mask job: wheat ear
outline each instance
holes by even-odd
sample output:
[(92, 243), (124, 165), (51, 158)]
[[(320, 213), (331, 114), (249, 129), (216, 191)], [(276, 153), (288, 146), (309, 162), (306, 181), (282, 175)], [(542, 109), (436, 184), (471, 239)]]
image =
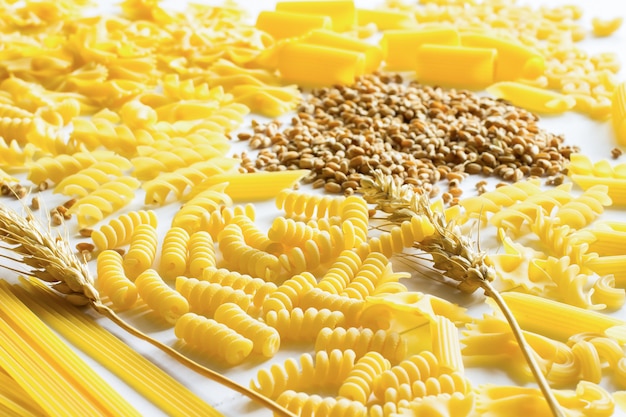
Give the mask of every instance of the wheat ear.
[(12, 209), (0, 204), (0, 239), (6, 244), (1, 247), (19, 255), (19, 259), (11, 258), (22, 262), (30, 268), (27, 274), (46, 283), (74, 305), (88, 305), (101, 315), (108, 318), (130, 334), (151, 344), (164, 352), (180, 363), (202, 375), (223, 385), (265, 406), (279, 415), (290, 417), (296, 416), (269, 398), (239, 384), (223, 375), (201, 365), (168, 346), (142, 332), (122, 319), (102, 301), (85, 261), (79, 259), (69, 245), (69, 239), (60, 234), (54, 235), (49, 226), (45, 227), (35, 218), (30, 210), (25, 206), (26, 215), (22, 216)]
[(359, 190), (367, 202), (376, 204), (376, 208), (391, 214), (386, 218), (392, 222), (400, 222), (416, 215), (426, 216), (434, 228), (434, 233), (414, 245), (418, 249), (432, 256), (433, 267), (455, 283), (456, 288), (466, 293), (472, 293), (479, 288), (483, 289), (485, 295), (493, 299), (505, 317), (535, 379), (554, 417), (565, 417), (561, 407), (550, 389), (549, 384), (536, 361), (519, 325), (505, 301), (491, 283), (496, 275), (494, 268), (486, 262), (486, 253), (476, 248), (473, 242), (461, 232), (460, 228), (453, 223), (447, 221), (443, 212), (433, 210), (427, 195), (416, 192), (413, 188), (397, 184), (391, 176), (386, 176), (379, 171), (374, 171), (373, 179), (364, 179)]

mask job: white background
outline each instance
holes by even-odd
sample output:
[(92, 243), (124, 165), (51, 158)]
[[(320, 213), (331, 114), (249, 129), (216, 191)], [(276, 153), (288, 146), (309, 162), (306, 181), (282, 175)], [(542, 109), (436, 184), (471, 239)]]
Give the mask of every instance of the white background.
[[(247, 414), (253, 416), (270, 416), (270, 412), (257, 406), (241, 396), (210, 381), (179, 365), (157, 349), (126, 334), (106, 320), (100, 322), (142, 354), (159, 365), (227, 416), (236, 416)], [(565, 134), (567, 144), (577, 145), (593, 160), (610, 158), (610, 151), (617, 145), (609, 122), (595, 122), (582, 115), (571, 112), (564, 115), (543, 118), (539, 125), (552, 132)], [(626, 20), (626, 5), (620, 1), (603, 0), (587, 1), (527, 1), (519, 0), (517, 4), (526, 4), (536, 7), (542, 5), (578, 4), (584, 8), (583, 22), (590, 28), (590, 19), (595, 16), (604, 18), (623, 16)], [(212, 362), (204, 362), (210, 367), (247, 386), (259, 367), (269, 367), (270, 363), (281, 362), (285, 357), (300, 355), (301, 350), (281, 349), (280, 353), (271, 362), (247, 362), (235, 369), (221, 369)], [(579, 47), (591, 53), (600, 52), (617, 52), (621, 57), (621, 62), (626, 66), (626, 24), (610, 38), (590, 38), (580, 43)], [(162, 416), (162, 412), (89, 358), (84, 357), (139, 410), (146, 416)], [(468, 368), (467, 373), (473, 383), (478, 383), (487, 381), (506, 384), (511, 383), (504, 373), (495, 368)], [(169, 344), (176, 342), (172, 331), (158, 331), (148, 317), (132, 317), (132, 321), (143, 330), (151, 332), (153, 336)], [(483, 309), (481, 296), (463, 297), (433, 288), (437, 293), (463, 305), (477, 314)], [(257, 205), (258, 223), (265, 227), (278, 213), (271, 201)], [(260, 10), (273, 8), (274, 1), (265, 0), (239, 2), (253, 14)], [(157, 209), (161, 226), (170, 223), (166, 220), (179, 206), (175, 204)], [(621, 210), (609, 210), (605, 217), (626, 220)], [(356, 0), (358, 7), (374, 7), (381, 3), (377, 1)], [(142, 208), (143, 195), (138, 192), (136, 200), (127, 210)], [(64, 200), (59, 196), (51, 195), (45, 198), (49, 207)], [(428, 283), (414, 281), (413, 286), (424, 292), (432, 289)], [(181, 8), (185, 1), (163, 1), (165, 7)], [(115, 10), (114, 2), (102, 2), (102, 9)], [(467, 196), (473, 192), (472, 181), (466, 180)], [(233, 151), (239, 151), (245, 144), (233, 142)], [(626, 80), (626, 72), (622, 69), (619, 79)], [(616, 313), (626, 320), (626, 311)]]

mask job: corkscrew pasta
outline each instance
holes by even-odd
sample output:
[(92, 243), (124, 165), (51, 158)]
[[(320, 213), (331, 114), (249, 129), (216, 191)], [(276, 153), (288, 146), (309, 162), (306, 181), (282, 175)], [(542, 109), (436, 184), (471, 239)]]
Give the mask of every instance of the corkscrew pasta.
[(248, 315), (239, 305), (232, 303), (223, 303), (215, 310), (214, 317), (215, 320), (226, 325), (240, 334), (253, 342), (253, 351), (268, 358), (273, 357), (277, 352), (280, 346), (280, 335), (274, 328)]
[(231, 271), (224, 268), (207, 267), (203, 269), (202, 280), (241, 290), (252, 297), (252, 303), (257, 307), (262, 307), (263, 302), (268, 298), (268, 296), (277, 290), (277, 285), (271, 282), (267, 282), (260, 278), (254, 278), (249, 275), (240, 273), (235, 271)]
[(284, 282), (271, 294), (267, 298), (263, 303), (263, 310), (265, 314), (271, 311), (279, 311), (284, 309), (288, 311), (293, 309), (294, 307), (298, 307), (303, 296), (313, 289), (317, 284), (316, 278), (310, 273), (305, 272), (294, 276)]
[(250, 354), (253, 348), (253, 342), (247, 339), (225, 325), (211, 319), (192, 313), (186, 313), (176, 321), (175, 332), (176, 336), (190, 345), (212, 356), (223, 360), (228, 364), (232, 366), (242, 363)]
[(159, 267), (159, 273), (167, 280), (172, 280), (186, 272), (188, 263), (189, 256), (188, 249), (190, 236), (186, 230), (180, 227), (173, 226), (167, 230), (163, 239), (160, 256)]
[(140, 224), (135, 229), (132, 235), (128, 252), (125, 254), (123, 263), (125, 272), (129, 278), (134, 279), (141, 273), (151, 267), (155, 259), (158, 246), (158, 236), (156, 228), (148, 224)]
[(391, 367), (390, 362), (379, 353), (375, 351), (370, 351), (357, 360), (354, 367), (340, 387), (339, 386), (338, 395), (361, 403), (365, 405), (368, 401), (372, 392), (374, 382), (378, 376)]
[(318, 309), (311, 307), (303, 311), (300, 307), (296, 307), (291, 310), (282, 309), (269, 311), (265, 316), (265, 322), (270, 326), (276, 329), (280, 335), (281, 340), (290, 341), (301, 341), (314, 342), (319, 332), (324, 328), (332, 329), (344, 325), (345, 318), (342, 312), (325, 309)]
[(234, 303), (240, 306), (244, 311), (248, 311), (251, 305), (251, 297), (241, 290), (205, 281), (200, 281), (197, 279), (180, 276), (176, 278), (175, 288), (189, 303), (190, 311), (208, 317), (213, 317), (216, 310), (221, 304), (228, 303)]
[(157, 227), (157, 217), (155, 212), (151, 210), (133, 210), (117, 217), (108, 222), (108, 223), (93, 231), (91, 237), (97, 249), (101, 250), (112, 249), (128, 244), (130, 241), (135, 229), (142, 224), (147, 224), (155, 228)]
[(98, 255), (97, 262), (97, 286), (102, 295), (109, 297), (114, 306), (121, 309), (129, 308), (134, 304), (138, 296), (138, 292), (135, 284), (127, 278), (124, 272), (122, 256), (117, 252), (113, 250), (104, 250)]
[(185, 298), (166, 284), (155, 269), (148, 269), (140, 273), (135, 280), (135, 284), (140, 297), (144, 300), (145, 303), (168, 323), (174, 325), (181, 316), (189, 312), (189, 304)]
[(340, 216), (340, 207), (345, 198), (342, 196), (317, 195), (298, 192), (286, 189), (279, 192), (275, 199), (275, 204), (277, 208), (284, 211), (286, 217), (290, 218), (294, 218), (298, 216), (303, 216), (307, 219), (313, 218), (314, 216), (318, 218)]
[(352, 417), (366, 417), (368, 413), (366, 406), (362, 403), (344, 398), (324, 397), (315, 394), (311, 395), (304, 393), (291, 390), (285, 390), (276, 400), (277, 403), (283, 406), (288, 410), (293, 412), (302, 417), (307, 416)]
[(335, 294), (339, 294), (343, 292), (348, 285), (353, 279), (362, 264), (362, 259), (354, 250), (344, 250), (335, 260), (329, 269), (321, 278), (317, 286), (324, 291)]
[(319, 310), (325, 308), (332, 311), (339, 311), (344, 314), (347, 326), (353, 325), (357, 325), (359, 316), (365, 307), (365, 301), (356, 299), (352, 299), (347, 297), (328, 293), (318, 288), (314, 288), (304, 294), (300, 301), (300, 307), (303, 309), (313, 307)]
[(213, 267), (216, 265), (216, 257), (214, 243), (209, 233), (205, 231), (196, 231), (190, 235), (188, 242), (188, 268), (190, 277), (202, 277), (204, 268)]
[(392, 363), (397, 363), (404, 359), (407, 353), (407, 343), (398, 332), (382, 330), (373, 331), (368, 328), (359, 328), (353, 327), (347, 328), (337, 327), (333, 329), (325, 328), (321, 330), (316, 339), (315, 344), (316, 351), (330, 351), (334, 349), (340, 349), (344, 350), (349, 349), (354, 351), (357, 358), (360, 358), (368, 352), (373, 351), (378, 352)]

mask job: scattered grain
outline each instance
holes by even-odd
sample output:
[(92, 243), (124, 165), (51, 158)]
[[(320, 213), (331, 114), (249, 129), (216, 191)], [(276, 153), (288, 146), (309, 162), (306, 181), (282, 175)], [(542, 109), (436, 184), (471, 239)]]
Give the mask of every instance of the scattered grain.
[(614, 159), (618, 159), (623, 153), (623, 151), (619, 148), (613, 148), (611, 151), (612, 158)]

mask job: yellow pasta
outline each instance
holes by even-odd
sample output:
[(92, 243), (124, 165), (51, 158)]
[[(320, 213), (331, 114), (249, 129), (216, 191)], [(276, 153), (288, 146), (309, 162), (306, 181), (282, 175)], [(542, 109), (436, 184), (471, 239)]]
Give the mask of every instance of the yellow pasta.
[(274, 198), (282, 189), (290, 188), (294, 185), (310, 171), (307, 170), (284, 170), (286, 171), (266, 172), (264, 171), (244, 174), (238, 173), (222, 173), (210, 176), (204, 179), (197, 188), (204, 189), (222, 183), (228, 183), (223, 192), (235, 202), (240, 201), (259, 201)]
[(502, 296), (523, 329), (532, 332), (544, 335), (557, 340), (566, 340), (574, 334), (588, 332), (602, 334), (609, 329), (616, 326), (625, 326), (626, 322), (617, 318), (604, 314), (527, 294), (512, 292), (505, 292)]
[(446, 372), (463, 372), (464, 368), (458, 331), (455, 324), (446, 317), (437, 315), (430, 321), (430, 326), (432, 350), (439, 364), (440, 369)]
[(512, 81), (503, 81), (492, 84), (485, 89), (495, 97), (504, 99), (509, 101), (516, 105), (533, 112), (544, 114), (557, 114), (565, 112), (574, 108), (576, 101), (573, 97), (545, 89), (535, 87), (521, 83)]
[(521, 78), (534, 79), (542, 75), (545, 69), (544, 57), (539, 51), (516, 40), (506, 39), (500, 36), (490, 34), (476, 33), (461, 33), (460, 43), (464, 46), (482, 48), (492, 48), (497, 50), (497, 54), (494, 77), (494, 81), (515, 81)]
[(332, 24), (331, 20), (328, 16), (307, 14), (287, 11), (261, 11), (258, 16), (256, 22), (256, 28), (269, 34), (277, 40), (305, 35), (310, 31), (314, 29), (330, 29)]
[(165, 412), (172, 415), (183, 415), (222, 416), (216, 410), (184, 386), (133, 349), (128, 344), (107, 331), (88, 315), (61, 299), (46, 287), (38, 283), (30, 283), (26, 286), (13, 286), (12, 291), (34, 312), (63, 337), (101, 364), (139, 393)]
[(611, 109), (611, 117), (614, 133), (618, 144), (622, 145), (626, 145), (626, 81), (619, 84), (613, 93)]
[(299, 41), (301, 42), (347, 50), (356, 52), (365, 53), (364, 73), (370, 73), (378, 69), (383, 59), (382, 49), (378, 46), (366, 41), (360, 40), (353, 37), (327, 30), (312, 30)]
[(612, 34), (621, 27), (623, 21), (623, 17), (617, 17), (610, 19), (601, 19), (597, 17), (593, 17), (591, 21), (594, 36), (602, 37), (611, 35)]
[(416, 51), (416, 78), (421, 83), (446, 87), (482, 90), (493, 83), (497, 53), (497, 49), (431, 44), (422, 44)]
[(126, 276), (124, 272), (122, 255), (113, 250), (104, 250), (98, 256), (96, 265), (97, 271), (97, 287), (103, 296), (108, 296), (113, 304), (118, 308), (124, 309), (132, 306), (136, 301), (138, 294), (135, 284)]
[(8, 375), (0, 368), (0, 413), (12, 417), (37, 417), (47, 414), (36, 402), (33, 402), (29, 394), (17, 384), (13, 378)]
[(383, 32), (380, 42), (383, 54), (385, 65), (385, 69), (395, 71), (411, 71), (415, 70), (417, 63), (417, 51), (419, 47), (425, 44), (432, 44), (456, 46), (460, 44), (459, 35), (456, 29), (447, 27), (435, 28), (426, 28), (399, 30), (390, 30)]
[(168, 323), (173, 325), (181, 316), (189, 311), (189, 305), (186, 299), (176, 291), (168, 286), (159, 275), (158, 272), (152, 269), (148, 269), (139, 274), (135, 281), (138, 293), (145, 303)]
[(384, 31), (398, 29), (405, 29), (418, 25), (413, 15), (400, 11), (388, 9), (373, 9), (357, 8), (356, 13), (356, 18), (358, 26), (365, 26), (373, 23), (379, 31)]
[(332, 25), (332, 29), (337, 32), (344, 32), (352, 29), (356, 22), (356, 10), (353, 0), (297, 0), (295, 1), (278, 1), (275, 7), (277, 11), (294, 12), (306, 14), (319, 15), (327, 16), (331, 19)]
[[(8, 363), (5, 355), (1, 366), (15, 379), (18, 385), (28, 391), (32, 400), (52, 415), (67, 415), (84, 416), (94, 412), (115, 416), (137, 416), (141, 415), (119, 394), (115, 391), (38, 317), (11, 292), (7, 281), (0, 281), (0, 339), (4, 339), (1, 351), (7, 353), (21, 351), (25, 353), (25, 357), (14, 357)], [(26, 360), (31, 360), (37, 370), (26, 371)]]
[(336, 84), (349, 85), (354, 83), (356, 78), (364, 74), (366, 59), (365, 53), (352, 51), (320, 45), (315, 45), (297, 42), (291, 42), (281, 46), (277, 53), (277, 68), (284, 80), (289, 83), (295, 83), (307, 87), (322, 87)]

